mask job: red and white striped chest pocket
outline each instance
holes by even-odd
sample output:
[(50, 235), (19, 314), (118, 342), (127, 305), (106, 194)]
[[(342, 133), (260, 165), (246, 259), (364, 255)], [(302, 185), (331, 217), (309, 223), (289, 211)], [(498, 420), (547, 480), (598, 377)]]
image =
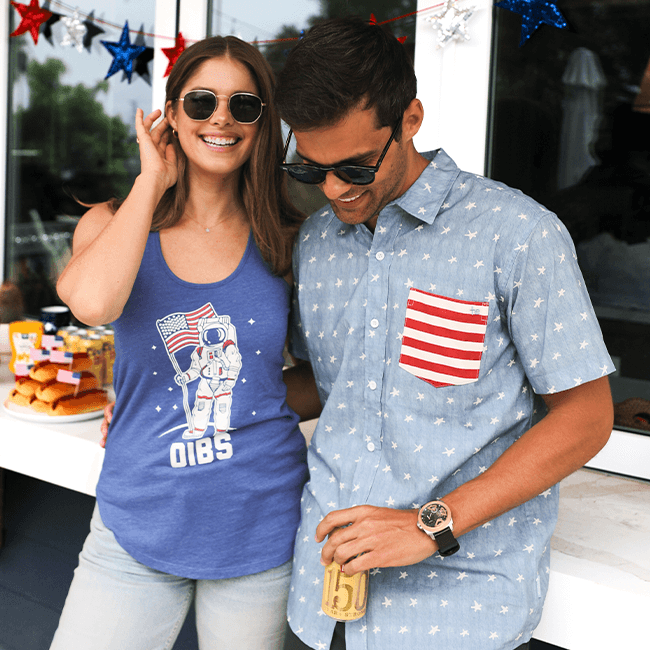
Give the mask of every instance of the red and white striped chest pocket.
[(411, 288), (408, 297), (399, 365), (403, 369), (436, 387), (461, 385), (474, 382), (478, 380), (488, 320), (489, 302), (471, 302), (454, 299)]

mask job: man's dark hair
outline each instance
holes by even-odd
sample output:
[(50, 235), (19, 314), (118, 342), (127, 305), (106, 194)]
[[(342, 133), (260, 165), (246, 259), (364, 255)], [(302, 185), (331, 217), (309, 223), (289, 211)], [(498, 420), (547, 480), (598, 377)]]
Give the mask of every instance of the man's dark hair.
[(275, 94), (277, 110), (292, 129), (306, 131), (335, 124), (356, 107), (375, 108), (379, 128), (387, 126), (395, 126), (412, 100), (416, 97), (417, 87), (413, 65), (403, 45), (392, 35), (379, 26), (368, 23), (356, 17), (330, 19), (312, 27), (289, 54), (284, 68), (279, 75)]

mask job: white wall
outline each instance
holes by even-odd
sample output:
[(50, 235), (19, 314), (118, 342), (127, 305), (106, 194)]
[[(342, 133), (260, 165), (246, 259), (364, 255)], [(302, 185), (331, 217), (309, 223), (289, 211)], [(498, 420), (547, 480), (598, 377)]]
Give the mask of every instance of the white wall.
[(0, 12), (0, 72), (0, 119), (0, 151), (4, 155), (0, 155), (0, 197), (4, 197), (0, 202), (0, 278), (4, 279), (5, 239), (6, 187), (6, 163), (8, 152), (7, 134), (8, 104), (8, 68), (10, 11), (6, 8)]
[[(416, 148), (421, 151), (442, 147), (463, 170), (481, 174), (485, 174), (485, 164), (492, 22), (492, 2), (488, 0), (458, 0), (457, 7), (461, 10), (476, 7), (467, 24), (467, 30), (470, 36), (470, 40), (453, 40), (441, 48), (437, 48), (438, 33), (425, 18), (442, 14), (443, 7), (417, 14), (415, 55), (415, 69), (418, 82), (418, 96), (424, 105), (425, 117), (423, 125), (415, 140)], [(418, 12), (432, 6), (431, 0), (418, 0)]]

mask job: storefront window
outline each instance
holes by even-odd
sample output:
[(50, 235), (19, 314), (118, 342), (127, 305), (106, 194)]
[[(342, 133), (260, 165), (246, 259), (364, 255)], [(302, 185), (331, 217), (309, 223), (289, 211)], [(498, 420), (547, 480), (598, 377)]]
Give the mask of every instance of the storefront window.
[(559, 5), (570, 29), (543, 26), (520, 48), (521, 16), (506, 10), (495, 11), (495, 53), (493, 64), (492, 134), (487, 174), (529, 194), (559, 215), (574, 239), (581, 268), (617, 371), (611, 379), (618, 428), (650, 433), (650, 197), (650, 52), (647, 45), (650, 28), (650, 4), (647, 0), (612, 2), (569, 0)]
[[(25, 316), (39, 316), (41, 307), (60, 303), (54, 289), (58, 276), (69, 259), (73, 231), (79, 218), (87, 208), (79, 202), (90, 203), (125, 195), (139, 170), (139, 160), (133, 124), (136, 107), (151, 107), (151, 64), (146, 52), (134, 65), (130, 84), (123, 70), (105, 80), (114, 59), (100, 41), (119, 42), (125, 22), (129, 22), (131, 44), (151, 46), (151, 38), (135, 31), (153, 32), (156, 0), (147, 0), (136, 3), (120, 0), (99, 3), (88, 0), (77, 0), (74, 6), (54, 1), (39, 3), (54, 16), (41, 27), (37, 45), (29, 33), (10, 38), (8, 151), (7, 176), (5, 278), (17, 285), (22, 295)], [(12, 31), (21, 23), (20, 15), (12, 9)], [(77, 31), (86, 27), (84, 37)]]
[[(55, 0), (41, 0), (40, 7), (52, 12), (54, 17), (40, 28), (37, 44), (29, 32), (10, 39), (4, 270), (4, 279), (17, 285), (24, 302), (24, 316), (38, 317), (41, 307), (60, 303), (54, 285), (70, 257), (73, 232), (87, 204), (126, 194), (139, 170), (139, 160), (133, 124), (136, 106), (148, 110), (152, 103), (153, 63), (151, 59), (157, 7), (164, 4), (164, 11), (178, 14), (180, 3), (164, 0), (110, 0), (99, 4), (91, 0), (80, 0), (73, 5)], [(212, 0), (208, 3), (208, 34), (233, 34), (259, 47), (277, 72), (302, 32), (321, 19), (355, 14), (368, 19), (373, 15), (398, 37), (407, 36), (405, 46), (413, 56), (415, 45), (416, 0), (377, 1), (357, 0), (289, 0), (279, 3), (254, 0), (243, 5), (232, 0)], [(123, 70), (105, 79), (114, 59), (100, 41), (119, 42), (125, 22), (129, 21), (130, 43), (150, 48), (134, 62), (130, 83)], [(319, 189), (291, 183), (292, 200), (307, 214), (325, 204)], [(90, 29), (77, 50), (74, 32), (80, 24)], [(22, 22), (19, 14), (12, 6), (10, 31)]]

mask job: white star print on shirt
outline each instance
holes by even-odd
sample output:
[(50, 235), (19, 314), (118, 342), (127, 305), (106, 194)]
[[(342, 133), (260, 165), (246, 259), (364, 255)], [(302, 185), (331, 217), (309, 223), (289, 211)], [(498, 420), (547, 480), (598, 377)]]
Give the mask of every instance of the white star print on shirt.
[[(437, 167), (429, 167), (405, 195), (381, 211), (373, 237), (362, 227), (342, 226), (333, 212), (314, 226), (307, 220), (296, 250), (296, 337), (309, 343), (313, 357), (327, 361), (313, 366), (325, 405), (309, 449), (310, 489), (304, 493), (302, 529), (310, 531), (309, 542), (297, 547), (297, 566), (310, 567), (306, 574), (295, 573), (312, 612), (318, 612), (321, 594), (311, 583), (323, 573), (312, 531), (327, 511), (368, 503), (407, 509), (444, 493), (487, 470), (507, 446), (532, 422), (534, 392), (545, 393), (549, 374), (556, 390), (570, 389), (577, 377), (584, 381), (600, 375), (611, 362), (600, 346), (594, 351), (597, 323), (573, 273), (577, 267), (565, 232), (557, 230), (555, 217), (521, 195), (487, 179), (460, 173), (443, 151), (436, 153)], [(537, 573), (545, 577), (549, 553), (542, 551), (556, 501), (543, 497), (530, 502), (530, 538), (514, 546), (509, 542), (520, 518), (518, 509), (462, 537), (462, 553), (443, 559), (436, 553), (428, 563), (412, 565), (406, 570), (382, 568), (382, 582), (371, 585), (368, 609), (386, 647), (400, 647), (404, 626), (416, 647), (430, 633), (452, 648), (462, 634), (464, 650), (484, 650), (486, 639), (494, 632), (490, 650), (511, 650), (503, 644), (519, 635), (513, 603), (525, 611), (527, 630), (534, 627), (527, 590), (519, 590), (518, 575), (533, 581)], [(406, 373), (398, 366), (402, 347), (410, 335), (404, 319), (410, 287), (462, 301), (489, 303), (489, 313), (478, 382), (440, 389)], [(311, 646), (326, 636), (320, 615), (298, 613), (291, 594), (288, 612)], [(510, 611), (499, 619), (486, 614), (482, 588), (499, 584), (490, 602), (507, 592)], [(409, 584), (408, 598), (399, 600), (401, 608), (419, 612), (417, 625), (407, 619), (391, 621), (376, 610), (394, 610), (398, 602), (397, 583)], [(453, 617), (483, 602), (482, 609), (472, 613), (471, 625)], [(424, 578), (436, 581), (436, 600), (419, 586)], [(513, 555), (524, 556), (532, 572), (517, 571)], [(448, 182), (449, 195), (441, 196), (444, 179), (454, 174), (458, 182)], [(374, 256), (380, 250), (392, 262), (388, 265)], [(321, 340), (303, 332), (328, 332)], [(459, 561), (481, 567), (470, 573)], [(381, 323), (371, 331), (368, 322), (374, 317)], [(573, 360), (578, 352), (586, 357), (584, 362)], [(380, 606), (387, 596), (393, 607)], [(323, 283), (316, 299), (314, 287)], [(332, 337), (334, 330), (347, 336)], [(588, 328), (577, 334), (577, 325)]]

